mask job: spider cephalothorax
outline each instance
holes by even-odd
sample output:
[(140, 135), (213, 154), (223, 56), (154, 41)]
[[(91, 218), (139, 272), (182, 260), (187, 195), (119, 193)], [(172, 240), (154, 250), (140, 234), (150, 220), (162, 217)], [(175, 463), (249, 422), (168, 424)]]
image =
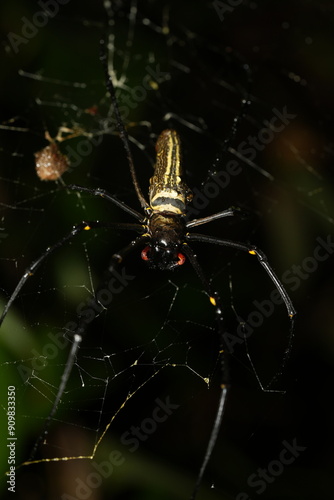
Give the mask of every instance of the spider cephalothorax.
[(148, 234), (150, 238), (150, 244), (144, 248), (141, 254), (142, 259), (148, 262), (149, 266), (153, 269), (166, 270), (171, 270), (185, 263), (185, 257), (182, 250), (185, 234), (185, 223), (182, 216), (165, 212), (152, 213), (147, 223)]

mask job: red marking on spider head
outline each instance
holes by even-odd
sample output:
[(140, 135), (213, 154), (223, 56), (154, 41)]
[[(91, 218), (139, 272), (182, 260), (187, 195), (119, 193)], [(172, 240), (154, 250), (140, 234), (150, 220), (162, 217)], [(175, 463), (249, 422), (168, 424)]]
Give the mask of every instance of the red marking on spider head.
[(171, 269), (177, 266), (180, 266), (184, 264), (186, 260), (185, 254), (179, 252), (175, 254), (169, 249), (161, 249), (160, 247), (156, 247), (146, 246), (141, 253), (141, 257), (144, 261), (148, 261), (152, 267), (163, 269)]
[(147, 246), (142, 250), (141, 254), (141, 258), (146, 261), (149, 261), (150, 259), (149, 255), (150, 251), (151, 250), (149, 246)]

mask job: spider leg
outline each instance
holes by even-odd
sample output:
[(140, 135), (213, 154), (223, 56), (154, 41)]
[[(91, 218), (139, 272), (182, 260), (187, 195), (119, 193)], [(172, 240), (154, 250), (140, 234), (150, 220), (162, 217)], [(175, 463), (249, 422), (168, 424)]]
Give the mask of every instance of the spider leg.
[[(211, 286), (202, 269), (192, 249), (185, 243), (183, 249), (189, 260), (210, 296), (210, 301), (216, 308), (216, 314), (220, 335), (221, 348), (220, 349), (220, 356), (222, 371), (222, 380), (221, 382), (219, 402), (214, 423), (211, 432), (205, 455), (199, 472), (191, 499), (194, 500), (197, 495), (203, 476), (213, 451), (222, 422), (223, 418), (226, 400), (229, 388), (228, 368), (224, 348), (224, 335), (222, 309), (218, 293), (212, 291)], [(296, 314), (293, 304), (281, 282), (270, 265), (266, 256), (261, 250), (254, 246), (232, 241), (195, 233), (186, 235), (187, 241), (195, 241), (225, 246), (244, 251), (256, 256), (258, 260), (269, 276), (275, 285), (281, 296), (287, 309), (290, 321), (290, 330), (289, 339), (279, 371), (271, 381), (268, 386), (280, 375), (286, 363), (291, 351), (292, 346), (294, 323), (294, 318)], [(228, 210), (218, 214), (223, 214), (222, 217), (232, 215)], [(210, 216), (203, 223), (211, 221)]]
[(60, 247), (65, 243), (70, 240), (83, 231), (98, 228), (112, 228), (126, 230), (134, 230), (139, 232), (143, 231), (143, 227), (138, 224), (116, 223), (105, 223), (98, 221), (83, 221), (75, 225), (74, 225), (70, 232), (54, 244), (46, 249), (44, 253), (29, 266), (24, 273), (8, 301), (0, 317), (0, 327), (4, 320), (11, 306), (26, 282), (35, 272), (44, 260), (55, 250)]
[(191, 228), (200, 225), (222, 218), (232, 216), (234, 216), (236, 212), (234, 208), (230, 208), (228, 209), (217, 213), (203, 218), (197, 219), (193, 219), (190, 221), (186, 223), (186, 228)]
[(107, 49), (105, 40), (101, 39), (100, 42), (100, 60), (102, 64), (105, 75), (106, 85), (112, 101), (116, 118), (116, 125), (125, 149), (130, 169), (133, 184), (139, 201), (143, 209), (147, 210), (149, 206), (143, 194), (138, 182), (134, 165), (133, 157), (131, 151), (127, 132), (123, 123), (120, 112), (116, 96), (115, 88), (109, 73), (107, 55)]
[(44, 429), (35, 442), (29, 458), (27, 462), (29, 462), (34, 459), (40, 445), (44, 440), (48, 432), (51, 421), (53, 417), (56, 412), (57, 408), (65, 389), (72, 370), (74, 364), (76, 359), (76, 355), (82, 341), (83, 335), (76, 332), (73, 336), (73, 341), (70, 352), (67, 359), (64, 371), (63, 371), (57, 393), (50, 412), (47, 417), (44, 424)]
[(273, 282), (281, 297), (286, 307), (290, 322), (290, 329), (289, 333), (288, 344), (285, 350), (281, 366), (276, 374), (267, 386), (267, 388), (280, 376), (289, 358), (291, 352), (294, 333), (294, 319), (296, 315), (296, 311), (288, 294), (279, 279), (270, 265), (266, 256), (263, 251), (253, 245), (249, 245), (228, 240), (225, 240), (215, 237), (195, 233), (186, 235), (187, 240), (213, 244), (224, 246), (247, 252), (251, 255), (255, 255), (259, 262)]
[(107, 192), (106, 190), (99, 188), (92, 189), (76, 185), (67, 185), (63, 187), (65, 188), (74, 191), (91, 194), (93, 196), (98, 196), (106, 199), (117, 206), (137, 219), (138, 219), (141, 223), (144, 219), (143, 215), (138, 212), (127, 205), (123, 202), (119, 200), (114, 196)]
[[(88, 325), (92, 321), (82, 317), (74, 333), (72, 346), (62, 375), (61, 380), (56, 396), (49, 414), (45, 422), (44, 428), (35, 443), (29, 458), (28, 462), (33, 460), (39, 447), (44, 440), (46, 436), (53, 417), (55, 415), (59, 403), (66, 387), (74, 364), (76, 360), (76, 356)], [(136, 248), (148, 237), (144, 235), (140, 235), (129, 244), (121, 250), (113, 255), (114, 264), (108, 268), (111, 274), (115, 269), (123, 260), (126, 255), (132, 250)], [(129, 228), (123, 226), (134, 226), (125, 224), (121, 225), (124, 230)]]
[(266, 271), (278, 290), (285, 304), (289, 317), (292, 322), (296, 314), (296, 311), (288, 294), (269, 263), (267, 258), (263, 251), (253, 245), (249, 245), (229, 240), (225, 240), (215, 237), (195, 233), (187, 235), (187, 240), (220, 245), (225, 246), (246, 252), (257, 257), (259, 262)]
[(190, 500), (195, 500), (207, 466), (212, 454), (221, 426), (223, 418), (226, 400), (229, 388), (229, 380), (228, 365), (225, 350), (223, 319), (221, 301), (217, 292), (212, 290), (209, 282), (192, 249), (185, 243), (183, 247), (184, 253), (185, 253), (203, 285), (209, 295), (211, 304), (216, 308), (216, 316), (220, 337), (220, 361), (222, 378), (220, 386), (220, 391), (219, 402), (206, 451), (200, 468), (192, 495)]
[(149, 234), (148, 236), (146, 233), (139, 236), (135, 239), (131, 241), (128, 245), (116, 253), (114, 253), (112, 257), (112, 261), (109, 267), (109, 272), (112, 272), (115, 267), (115, 264), (118, 265), (122, 262), (127, 255), (136, 248), (143, 243), (148, 239), (149, 239)]

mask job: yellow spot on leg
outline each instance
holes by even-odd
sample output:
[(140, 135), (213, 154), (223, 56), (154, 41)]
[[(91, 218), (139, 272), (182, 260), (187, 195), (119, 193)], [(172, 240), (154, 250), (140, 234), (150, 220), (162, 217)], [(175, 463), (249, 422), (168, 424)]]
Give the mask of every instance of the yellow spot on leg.
[(249, 254), (254, 255), (256, 255), (256, 252), (253, 250), (249, 250)]
[(150, 79), (149, 84), (153, 90), (158, 90), (159, 87), (158, 83), (152, 80), (151, 81)]
[(88, 225), (84, 227), (84, 230), (89, 230), (92, 228)]
[(117, 260), (118, 263), (121, 263), (123, 259), (122, 258), (119, 254), (114, 254), (113, 257), (113, 259)]
[(209, 299), (212, 305), (214, 306), (218, 305), (216, 303), (216, 301), (214, 297), (210, 297)]

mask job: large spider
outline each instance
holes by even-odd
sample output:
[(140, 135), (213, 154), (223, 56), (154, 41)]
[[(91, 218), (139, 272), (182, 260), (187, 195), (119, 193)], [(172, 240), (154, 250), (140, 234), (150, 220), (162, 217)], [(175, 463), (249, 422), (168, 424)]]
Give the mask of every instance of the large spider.
[[(106, 223), (98, 221), (83, 221), (73, 226), (70, 232), (50, 247), (27, 268), (7, 303), (0, 318), (0, 326), (7, 315), (9, 309), (27, 280), (32, 276), (43, 261), (54, 251), (83, 231), (98, 228), (108, 228), (120, 230), (133, 230), (139, 234), (129, 244), (113, 255), (113, 268), (121, 263), (130, 252), (142, 246), (141, 257), (151, 268), (166, 271), (182, 266), (187, 258), (193, 267), (207, 292), (211, 303), (215, 309), (221, 344), (220, 356), (222, 377), (221, 381), (219, 402), (209, 441), (191, 498), (195, 498), (214, 447), (221, 424), (229, 387), (228, 367), (226, 361), (222, 309), (219, 295), (212, 287), (189, 244), (195, 242), (224, 246), (256, 256), (259, 262), (273, 282), (284, 302), (290, 319), (290, 340), (281, 365), (281, 371), (290, 352), (295, 312), (293, 305), (286, 291), (270, 265), (264, 253), (255, 246), (211, 236), (188, 232), (193, 228), (221, 218), (235, 216), (235, 210), (231, 208), (207, 217), (186, 221), (186, 208), (192, 197), (191, 191), (183, 180), (179, 136), (175, 130), (169, 129), (162, 131), (156, 143), (156, 161), (154, 173), (150, 180), (148, 203), (144, 197), (138, 183), (127, 133), (121, 118), (116, 97), (113, 83), (109, 74), (105, 42), (102, 39), (100, 57), (105, 73), (106, 83), (114, 108), (119, 133), (126, 151), (133, 184), (144, 214), (139, 213), (103, 189), (99, 188), (92, 189), (75, 185), (66, 186), (67, 189), (101, 197), (117, 206), (136, 219), (138, 223)], [(73, 342), (55, 400), (46, 422), (45, 433), (66, 387), (82, 338), (80, 328), (74, 335)], [(34, 448), (36, 450), (43, 438), (41, 435)]]

